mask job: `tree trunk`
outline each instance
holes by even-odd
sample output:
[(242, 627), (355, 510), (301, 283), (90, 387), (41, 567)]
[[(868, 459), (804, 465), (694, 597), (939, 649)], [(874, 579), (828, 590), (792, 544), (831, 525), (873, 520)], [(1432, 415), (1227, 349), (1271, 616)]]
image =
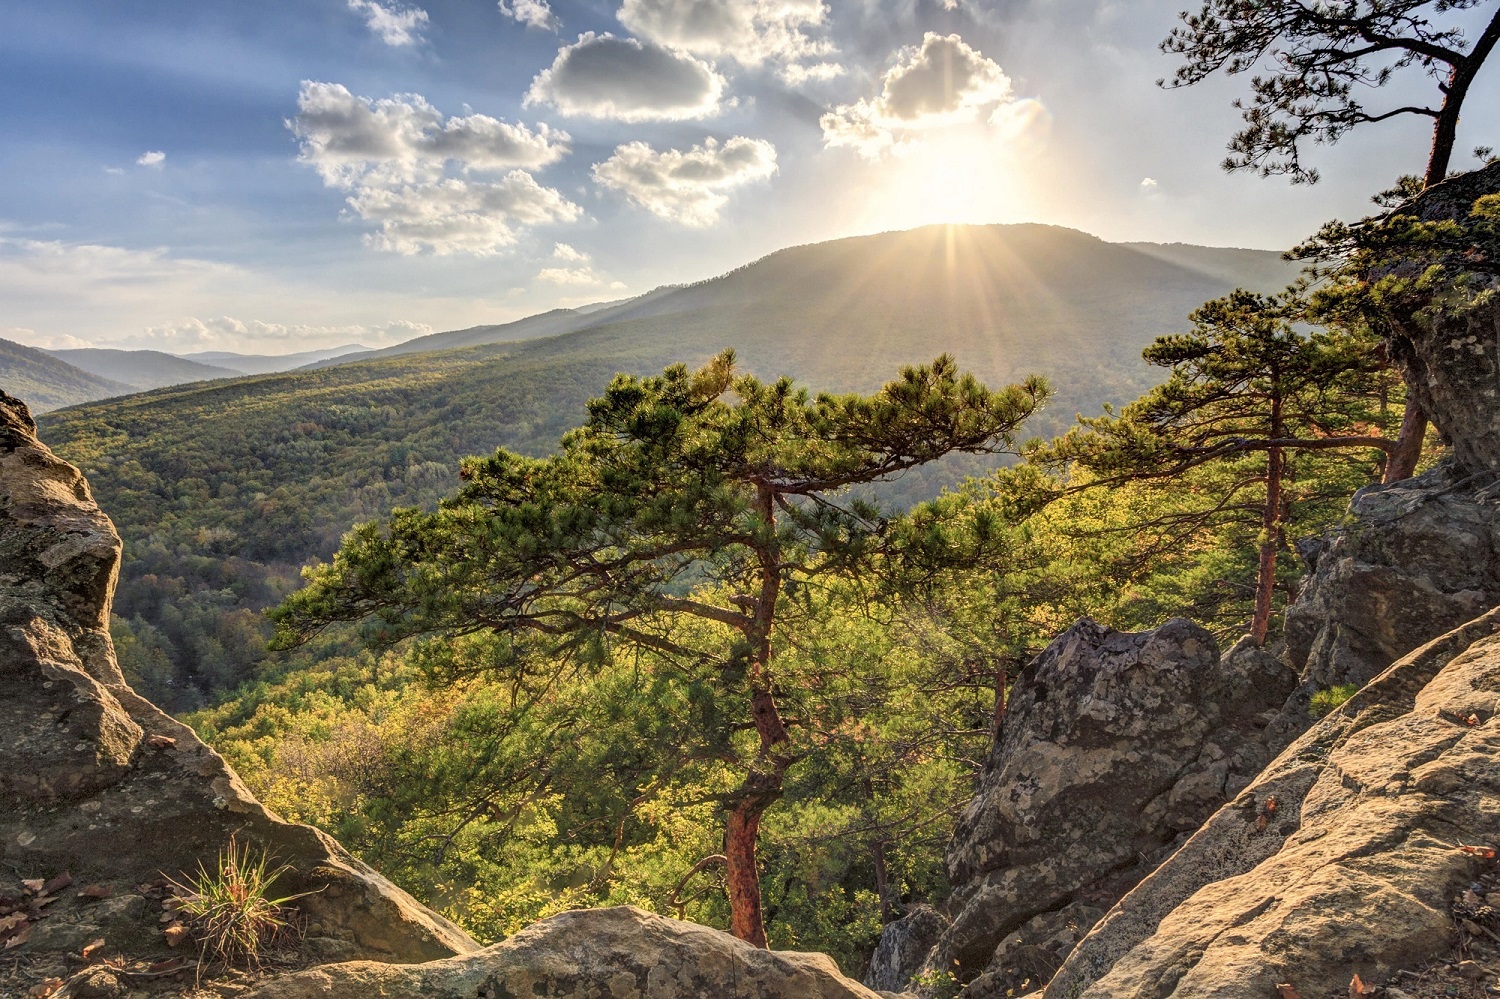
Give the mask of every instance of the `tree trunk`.
[(1382, 482), (1387, 484), (1405, 480), (1413, 475), (1420, 458), (1427, 425), (1427, 417), (1415, 398), (1409, 394), (1394, 452), (1388, 453)]
[(731, 906), (731, 931), (734, 936), (760, 948), (768, 948), (764, 924), (757, 858), (757, 842), (760, 819), (768, 802), (751, 796), (737, 803), (728, 814), (725, 849), (728, 889)]
[(1008, 671), (1003, 665), (995, 674), (995, 689), (992, 719), (992, 743), (997, 746), (1002, 736), (1007, 703)]
[(1423, 187), (1429, 187), (1442, 181), (1447, 175), (1456, 138), (1456, 132), (1462, 106), (1472, 83), (1482, 65), (1500, 40), (1500, 11), (1497, 11), (1468, 54), (1454, 65), (1447, 82), (1445, 98), (1434, 125), (1433, 141)]
[(781, 584), (779, 554), (775, 540), (775, 497), (769, 485), (758, 486), (756, 508), (769, 530), (767, 540), (757, 547), (760, 589), (745, 637), (750, 645), (749, 679), (752, 720), (760, 741), (753, 768), (729, 808), (726, 820), (726, 863), (732, 934), (760, 948), (767, 947), (756, 853), (761, 815), (782, 794), (783, 776), (795, 759), (784, 751), (790, 739), (773, 694), (772, 634)]
[(890, 887), (888, 869), (885, 851), (885, 842), (877, 839), (872, 846), (875, 885), (880, 904), (881, 919), (882, 925), (892, 922), (895, 917), (895, 906)]
[[(1283, 450), (1273, 446), (1267, 453), (1266, 491), (1251, 637), (1256, 646), (1263, 646), (1268, 635), (1274, 594), (1276, 560), (1281, 544), (1282, 512)], [(1272, 439), (1284, 438), (1280, 398), (1273, 398), (1271, 418)]]

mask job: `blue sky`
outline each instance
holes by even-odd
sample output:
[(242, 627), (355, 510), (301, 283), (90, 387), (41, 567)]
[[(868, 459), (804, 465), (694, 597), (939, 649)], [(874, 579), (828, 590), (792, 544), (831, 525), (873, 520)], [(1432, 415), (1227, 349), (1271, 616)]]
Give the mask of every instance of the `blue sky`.
[[(1422, 166), (1428, 142), (1423, 120), (1374, 125), (1312, 155), (1325, 180), (1312, 188), (1218, 171), (1244, 82), (1229, 78), (1175, 93), (1154, 85), (1175, 63), (1156, 50), (1182, 0), (827, 0), (504, 0), (149, 0), (50, 0), (0, 7), (0, 236), (0, 336), (39, 346), (98, 345), (282, 353), (358, 340), (373, 345), (709, 277), (787, 245), (934, 222), (1054, 222), (1112, 238), (1285, 248), (1331, 217), (1363, 214), (1369, 194)], [(1472, 93), (1459, 146), (1500, 145), (1493, 66)]]

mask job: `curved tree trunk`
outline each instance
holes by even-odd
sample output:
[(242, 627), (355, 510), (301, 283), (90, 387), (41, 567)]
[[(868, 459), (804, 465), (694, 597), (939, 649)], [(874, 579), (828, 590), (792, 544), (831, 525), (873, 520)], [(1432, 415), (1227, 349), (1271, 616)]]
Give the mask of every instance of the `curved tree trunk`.
[(1397, 440), (1395, 450), (1388, 454), (1382, 482), (1387, 484), (1405, 480), (1414, 474), (1420, 458), (1428, 421), (1427, 417), (1415, 397), (1409, 395)]
[(1456, 139), (1456, 131), (1463, 103), (1480, 68), (1500, 40), (1500, 11), (1497, 11), (1468, 54), (1459, 62), (1454, 65), (1445, 88), (1445, 98), (1434, 125), (1433, 141), (1423, 187), (1430, 187), (1442, 181), (1447, 175)]

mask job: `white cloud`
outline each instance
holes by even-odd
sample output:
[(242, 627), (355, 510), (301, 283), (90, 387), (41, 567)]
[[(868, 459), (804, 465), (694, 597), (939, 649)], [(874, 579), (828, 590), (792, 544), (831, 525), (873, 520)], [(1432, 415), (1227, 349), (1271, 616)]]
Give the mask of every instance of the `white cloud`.
[(828, 10), (821, 0), (624, 0), (618, 15), (619, 21), (636, 35), (659, 44), (713, 58), (729, 57), (748, 67), (770, 62), (780, 64), (782, 76), (793, 84), (812, 79), (825, 79), (843, 72), (843, 66), (825, 60), (837, 51), (830, 40), (812, 35), (824, 27)]
[(123, 175), (126, 172), (122, 168), (115, 166), (106, 166), (102, 169), (108, 174), (115, 176)]
[(136, 161), (137, 165), (152, 167), (160, 167), (167, 155), (162, 151), (156, 150), (144, 152)]
[[(583, 212), (554, 189), (542, 187), (528, 171), (554, 163), (567, 153), (569, 137), (542, 124), (533, 129), (479, 114), (446, 117), (419, 95), (405, 94), (377, 101), (354, 95), (342, 85), (304, 81), (299, 96), (299, 114), (287, 125), (302, 142), (300, 160), (314, 166), (326, 185), (349, 191), (348, 204), (361, 218), (381, 224), (379, 232), (367, 237), (372, 246), (405, 254), (420, 252), (490, 254), (516, 242), (515, 226), (576, 220)], [(475, 174), (503, 174), (495, 179), (476, 179)]]
[(720, 145), (713, 137), (685, 152), (673, 148), (658, 152), (642, 141), (620, 145), (609, 159), (592, 167), (595, 182), (623, 192), (630, 200), (661, 217), (697, 228), (713, 224), (729, 197), (724, 191), (769, 177), (777, 171), (776, 149), (770, 142), (736, 136)]
[(385, 5), (377, 0), (347, 0), (347, 5), (350, 10), (363, 15), (368, 28), (379, 36), (388, 45), (395, 47), (413, 45), (421, 40), (421, 31), (428, 25), (429, 17), (424, 9), (396, 4)]
[(30, 328), (16, 327), (0, 328), (0, 338), (43, 350), (58, 350), (91, 347), (91, 343), (69, 334), (43, 335)]
[(821, 118), (825, 144), (830, 147), (849, 147), (872, 159), (887, 151), (898, 151), (924, 129), (977, 122), (985, 108), (993, 108), (989, 121), (998, 125), (1004, 119), (1003, 108), (1015, 102), (1010, 80), (997, 64), (963, 41), (959, 34), (942, 35), (928, 31), (920, 45), (903, 47), (883, 77), (880, 95), (839, 106)]
[(529, 27), (555, 31), (559, 26), (559, 22), (546, 0), (498, 0), (498, 7), (501, 14)]
[(426, 323), (391, 318), (416, 314), (450, 329), (519, 317), (503, 300), (503, 292), (481, 297), (469, 291), (458, 296), (375, 285), (353, 294), (345, 287), (323, 283), (324, 275), (309, 269), (296, 279), (223, 263), (177, 256), (162, 247), (140, 249), (9, 236), (0, 220), (0, 300), (6, 305), (2, 337), (46, 349), (89, 346), (159, 349), (178, 352), (222, 348), (252, 353), (287, 353), (359, 341), (374, 346), (401, 341), (433, 331)]
[(188, 352), (213, 349), (276, 353), (293, 353), (318, 346), (361, 343), (370, 347), (396, 343), (432, 333), (434, 328), (427, 324), (403, 320), (374, 324), (356, 324), (321, 326), (273, 323), (256, 320), (245, 321), (227, 316), (205, 318), (187, 317), (147, 328), (142, 333), (107, 342), (109, 346)]
[(565, 265), (543, 268), (536, 276), (536, 281), (567, 286), (600, 286), (615, 290), (622, 290), (626, 287), (623, 282), (613, 281), (606, 275), (596, 270), (592, 264), (591, 256), (565, 243), (556, 243), (551, 258)]
[(1145, 190), (1155, 189), (1159, 186), (1157, 181), (1150, 177), (1145, 177), (1140, 183), (1140, 187)]
[(566, 115), (581, 115), (629, 122), (682, 120), (717, 115), (726, 81), (711, 65), (688, 54), (650, 42), (590, 32), (580, 35), (577, 42), (560, 49), (552, 65), (535, 77), (523, 104), (550, 104)]

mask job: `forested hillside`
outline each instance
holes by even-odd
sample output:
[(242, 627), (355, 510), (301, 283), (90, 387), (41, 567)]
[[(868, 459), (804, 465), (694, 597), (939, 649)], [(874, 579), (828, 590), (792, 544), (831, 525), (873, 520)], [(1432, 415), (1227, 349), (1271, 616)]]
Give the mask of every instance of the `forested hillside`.
[(85, 401), (126, 394), (136, 390), (133, 386), (93, 374), (48, 353), (0, 338), (0, 385), (13, 394), (26, 400), (35, 412), (46, 412)]
[[(661, 292), (586, 315), (552, 313), (537, 320), (597, 323), (557, 335), (166, 389), (49, 416), (41, 433), (59, 452), (84, 468), (128, 543), (118, 607), (123, 652), (153, 696), (176, 708), (194, 706), (241, 681), (264, 655), (261, 610), (295, 584), (300, 565), (329, 554), (348, 527), (402, 505), (431, 505), (454, 488), (458, 458), (504, 446), (535, 454), (548, 451), (615, 371), (646, 373), (679, 361), (693, 366), (731, 345), (743, 370), (772, 377), (789, 372), (814, 389), (868, 389), (891, 377), (902, 364), (926, 361), (944, 350), (992, 385), (1037, 372), (1052, 380), (1056, 396), (1023, 432), (1048, 436), (1067, 428), (1076, 412), (1135, 397), (1153, 378), (1139, 352), (1156, 335), (1179, 328), (1192, 308), (1240, 283), (1278, 284), (1292, 269), (1271, 252), (1177, 248), (1171, 255), (1201, 260), (1198, 270), (1064, 228), (1028, 226), (932, 227), (790, 249), (703, 284)], [(921, 499), (994, 462), (967, 457), (886, 485), (884, 498), (899, 505)]]

